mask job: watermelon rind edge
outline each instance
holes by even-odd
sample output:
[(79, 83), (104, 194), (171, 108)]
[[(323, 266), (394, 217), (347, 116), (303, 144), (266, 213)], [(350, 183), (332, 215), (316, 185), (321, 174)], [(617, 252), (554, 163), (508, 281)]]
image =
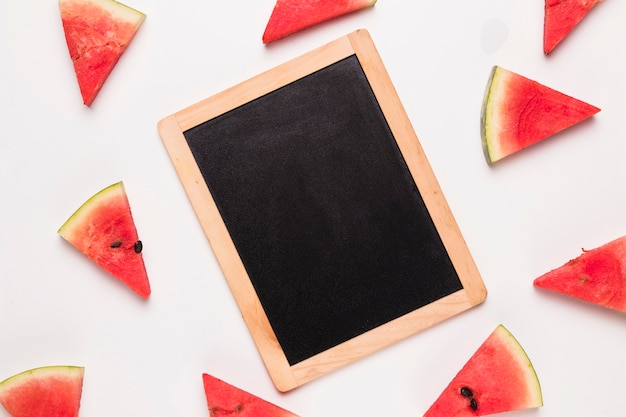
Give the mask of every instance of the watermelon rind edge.
[[(111, 3), (116, 3), (120, 6), (118, 11), (124, 10), (127, 15), (129, 20), (134, 22), (138, 28), (145, 19), (147, 17), (146, 13), (127, 5), (121, 2), (115, 0), (111, 0)], [(129, 18), (133, 15), (134, 19)], [(104, 3), (102, 0), (100, 3)]]
[(115, 0), (83, 0), (79, 1), (75, 0), (59, 0), (59, 6), (63, 3), (80, 3), (89, 2), (98, 5), (118, 18), (123, 18), (119, 13), (124, 13), (124, 17), (127, 22), (135, 23), (138, 28), (147, 16), (145, 13), (126, 4)]
[(68, 375), (71, 374), (76, 374), (76, 376), (81, 376), (84, 372), (84, 367), (72, 365), (52, 365), (48, 366), (44, 366), (30, 369), (16, 374), (7, 378), (0, 382), (0, 393), (5, 389), (15, 385), (33, 375), (42, 375), (46, 373), (57, 375), (61, 373)]
[(495, 161), (492, 159), (489, 139), (487, 131), (489, 127), (488, 112), (490, 107), (493, 91), (492, 92), (493, 81), (499, 66), (493, 66), (490, 72), (486, 86), (483, 99), (483, 104), (481, 109), (480, 122), (481, 140), (483, 152), (488, 164), (491, 164)]
[(63, 224), (58, 230), (57, 233), (64, 237), (72, 230), (74, 225), (78, 223), (82, 215), (88, 212), (90, 207), (99, 201), (107, 197), (108, 194), (114, 192), (118, 193), (120, 192), (124, 193), (125, 191), (124, 186), (121, 180), (106, 187), (94, 194), (89, 198), (77, 209), (74, 212)]
[(533, 390), (529, 390), (530, 393), (534, 394), (532, 403), (536, 404), (538, 406), (543, 406), (543, 396), (540, 381), (531, 360), (523, 347), (515, 337), (504, 325), (500, 324), (496, 330), (498, 332), (509, 341), (509, 346), (519, 353), (517, 357), (521, 364), (525, 364), (526, 366), (521, 368), (525, 371), (526, 376), (525, 381), (532, 381), (536, 383), (536, 385)]

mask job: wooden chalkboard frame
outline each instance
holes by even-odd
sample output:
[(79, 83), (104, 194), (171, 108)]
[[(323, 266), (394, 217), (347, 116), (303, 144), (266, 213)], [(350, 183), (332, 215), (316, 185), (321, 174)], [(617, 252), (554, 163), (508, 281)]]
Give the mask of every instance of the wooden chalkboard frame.
[[(158, 122), (159, 133), (221, 268), (273, 382), (280, 391), (288, 391), (362, 357), (407, 337), (483, 302), (487, 294), (485, 286), (427, 159), (368, 32), (364, 29), (356, 31), (164, 118)], [(322, 352), (292, 365), (287, 360), (224, 221), (186, 140), (184, 132), (324, 68), (353, 55), (357, 57), (422, 198), (461, 282), (461, 289)]]

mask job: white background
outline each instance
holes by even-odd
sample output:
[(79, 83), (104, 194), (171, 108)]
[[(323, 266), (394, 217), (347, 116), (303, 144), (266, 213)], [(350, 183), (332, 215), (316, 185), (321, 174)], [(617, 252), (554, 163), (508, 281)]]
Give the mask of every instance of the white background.
[[(518, 416), (619, 417), (626, 415), (626, 315), (533, 288), (532, 279), (578, 255), (582, 248), (596, 247), (626, 233), (625, 76), (626, 72), (625, 1), (607, 0), (599, 4), (549, 57), (542, 54), (543, 0), (451, 0), (446, 2), (381, 0), (372, 8), (315, 27), (265, 47), (260, 40), (275, 0), (181, 0), (171, 1), (129, 0), (125, 3), (147, 14), (146, 21), (89, 109), (82, 102), (67, 50), (56, 0), (0, 1), (0, 380), (33, 367), (61, 364), (86, 366), (81, 412), (82, 417), (139, 416), (208, 417), (200, 375), (205, 371), (305, 417), (350, 416), (420, 416), (497, 324), (503, 323), (527, 350), (542, 384), (545, 407), (513, 413)], [(157, 132), (157, 121), (168, 115), (361, 27), (369, 30), (490, 292), (485, 304), (288, 393), (279, 393), (273, 386)], [(601, 108), (595, 117), (489, 168), (480, 146), (479, 115), (487, 78), (492, 65), (500, 65)], [(147, 303), (95, 266), (56, 234), (58, 228), (90, 195), (119, 180), (124, 180), (140, 237), (153, 291)]]

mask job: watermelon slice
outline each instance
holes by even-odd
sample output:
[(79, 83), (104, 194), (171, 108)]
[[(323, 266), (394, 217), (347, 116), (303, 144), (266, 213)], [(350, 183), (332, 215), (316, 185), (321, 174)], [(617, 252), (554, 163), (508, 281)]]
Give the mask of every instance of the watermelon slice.
[(13, 376), (0, 383), (0, 402), (9, 414), (13, 417), (77, 417), (79, 410), (83, 384), (84, 368), (75, 366), (48, 366), (33, 369)]
[(262, 39), (265, 44), (281, 39), (287, 36), (318, 24), (367, 7), (373, 6), (377, 0), (277, 0), (263, 35)]
[(85, 105), (90, 106), (100, 90), (108, 76), (131, 41), (145, 18), (145, 14), (113, 0), (59, 0), (59, 7), (66, 40), (83, 100)]
[(101, 267), (123, 282), (143, 298), (148, 298), (151, 291), (149, 282), (143, 259), (142, 252), (143, 245), (138, 236), (125, 189), (122, 182), (118, 182), (98, 192), (77, 209), (74, 213), (61, 227), (58, 232), (62, 237)]
[(480, 416), (498, 413), (538, 407), (543, 405), (542, 395), (540, 385), (534, 369), (524, 350), (518, 342), (504, 326), (499, 325), (483, 343), (427, 411), (424, 417), (449, 417)]
[(241, 389), (225, 382), (206, 373), (202, 375), (207, 404), (209, 411), (211, 417), (236, 415), (244, 417), (298, 417), (297, 415)]
[(533, 284), (537, 287), (553, 291), (619, 311), (626, 312), (626, 235), (591, 250), (583, 250), (582, 254), (559, 267), (535, 279)]
[(549, 54), (574, 28), (600, 0), (545, 0), (544, 23), (544, 53)]
[(494, 66), (491, 72), (484, 97), (481, 115), (481, 135), (484, 154), (489, 164), (504, 158), (584, 120), (597, 113), (600, 109), (536, 82), (499, 66)]

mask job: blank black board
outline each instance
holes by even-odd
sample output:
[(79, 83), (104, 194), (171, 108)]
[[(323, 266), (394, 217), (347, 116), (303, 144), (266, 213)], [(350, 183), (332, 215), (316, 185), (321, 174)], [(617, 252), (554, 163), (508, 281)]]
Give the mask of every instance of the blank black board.
[[(353, 47), (318, 63), (316, 51), (259, 76), (269, 81), (288, 74), (276, 87), (266, 91), (258, 88), (259, 80), (252, 80), (224, 93), (238, 96), (236, 89), (251, 90), (250, 99), (237, 100), (212, 116), (196, 117), (200, 108), (220, 106), (222, 98), (210, 100), (178, 113), (175, 129), (164, 119), (158, 127), (176, 165), (177, 152), (168, 141), (184, 148), (186, 165), (198, 168), (192, 179), (180, 168), (182, 182), (195, 184), (193, 189), (186, 188), (196, 207), (203, 198), (196, 198), (194, 188), (204, 186), (213, 206), (211, 215), (222, 224), (225, 236), (214, 238), (209, 226), (204, 227), (214, 250), (227, 238), (229, 247), (218, 259), (230, 262), (232, 257), (241, 265), (236, 275), (244, 276), (228, 280), (278, 389), (288, 390), (324, 373), (340, 358), (345, 363), (392, 342), (380, 337), (396, 329), (398, 321), (413, 316), (413, 332), (483, 301), (486, 292), (439, 189), (430, 197), (433, 187), (438, 188), (431, 170), (413, 172), (375, 87), (389, 89), (385, 82), (380, 85), (380, 78), (386, 77), (379, 67), (368, 77), (367, 69), (372, 56), (377, 57), (367, 32), (359, 31), (346, 37)], [(462, 293), (466, 301), (435, 318), (426, 308)], [(279, 361), (275, 352), (263, 356), (266, 343), (257, 339), (271, 333), (269, 346), (277, 346)], [(238, 293), (253, 294), (257, 306), (250, 311)], [(427, 206), (416, 172), (427, 186), (430, 199), (436, 199)], [(446, 216), (446, 227), (454, 226), (452, 234), (438, 227), (437, 217)], [(254, 318), (260, 305), (264, 323), (257, 330)], [(392, 109), (392, 124), (407, 123), (397, 121), (401, 106)], [(181, 127), (180, 120), (194, 114), (194, 122)], [(305, 67), (297, 76), (291, 75), (291, 67)], [(238, 283), (243, 279), (248, 285), (242, 290)], [(229, 267), (223, 268), (229, 279)]]

